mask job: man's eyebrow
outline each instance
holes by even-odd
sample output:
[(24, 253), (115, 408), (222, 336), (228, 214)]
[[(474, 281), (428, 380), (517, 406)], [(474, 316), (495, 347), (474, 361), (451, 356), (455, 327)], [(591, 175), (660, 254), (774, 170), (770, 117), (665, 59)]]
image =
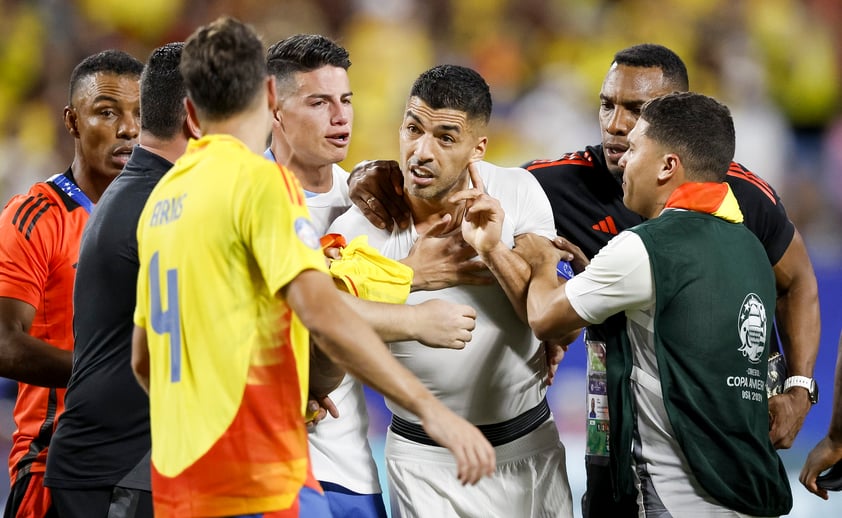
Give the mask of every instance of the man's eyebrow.
[(118, 99), (110, 95), (109, 95), (102, 94), (97, 96), (92, 100), (92, 104), (95, 104), (101, 102), (107, 102), (118, 103), (121, 101)]
[[(448, 132), (448, 131), (460, 134), (463, 128), (459, 125), (444, 124), (440, 124), (433, 127), (435, 130)], [(406, 112), (405, 117), (410, 118), (420, 124), (423, 124), (420, 118), (409, 108)]]
[(462, 129), (461, 126), (457, 125), (451, 125), (443, 124), (435, 127), (435, 128), (439, 130), (448, 132), (461, 133)]
[[(323, 93), (313, 93), (315, 94), (310, 94), (305, 97), (308, 99), (319, 99), (330, 100), (334, 95)], [(353, 96), (353, 92), (347, 92), (340, 94), (339, 98), (344, 98), (348, 97)]]

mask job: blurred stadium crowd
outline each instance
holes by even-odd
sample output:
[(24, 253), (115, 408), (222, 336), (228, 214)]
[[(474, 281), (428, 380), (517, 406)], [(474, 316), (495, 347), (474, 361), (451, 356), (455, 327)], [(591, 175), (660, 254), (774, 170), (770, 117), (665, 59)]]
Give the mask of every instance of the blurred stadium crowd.
[(599, 86), (615, 50), (647, 40), (671, 47), (688, 63), (692, 89), (718, 97), (732, 108), (737, 125), (739, 159), (768, 180), (780, 191), (792, 218), (804, 235), (816, 265), (842, 263), (842, 12), (839, 0), (276, 0), (146, 0), (137, 3), (114, 0), (1, 0), (0, 35), (0, 196), (3, 200), (67, 166), (74, 150), (61, 121), (70, 71), (85, 56), (108, 47), (123, 48), (143, 61), (153, 48), (167, 41), (182, 40), (197, 26), (225, 13), (252, 23), (268, 43), (297, 32), (323, 33), (340, 41), (350, 51), (353, 64), (350, 71), (356, 109), (355, 134), (346, 166), (368, 158), (395, 158), (397, 151), (396, 132), (409, 83), (420, 70), (444, 61), (476, 67), (490, 83), (495, 104), (489, 159), (501, 164), (516, 165), (537, 157), (551, 158), (599, 141), (597, 114)]

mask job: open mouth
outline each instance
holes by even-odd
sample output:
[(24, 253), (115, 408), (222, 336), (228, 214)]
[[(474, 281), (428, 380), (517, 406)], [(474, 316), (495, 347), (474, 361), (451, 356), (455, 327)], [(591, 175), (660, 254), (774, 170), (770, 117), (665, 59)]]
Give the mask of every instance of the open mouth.
[(435, 177), (433, 173), (429, 170), (425, 168), (417, 166), (410, 166), (409, 170), (415, 184), (424, 186), (432, 183)]
[(340, 146), (347, 146), (349, 142), (350, 138), (350, 133), (338, 133), (340, 134), (329, 135), (325, 138), (329, 141), (335, 145)]
[(124, 165), (128, 162), (132, 152), (132, 148), (124, 146), (115, 150), (112, 154), (112, 156), (117, 163)]
[(605, 145), (604, 148), (605, 154), (608, 161), (613, 163), (617, 163), (629, 147), (625, 146), (615, 145)]
[(413, 176), (424, 179), (433, 178), (432, 172), (425, 168), (417, 166), (410, 166), (410, 171)]

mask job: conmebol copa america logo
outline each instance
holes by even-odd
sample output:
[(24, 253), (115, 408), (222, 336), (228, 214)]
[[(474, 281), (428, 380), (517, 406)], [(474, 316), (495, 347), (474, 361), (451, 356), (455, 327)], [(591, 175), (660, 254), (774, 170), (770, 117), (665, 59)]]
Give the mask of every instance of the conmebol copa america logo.
[(302, 217), (297, 219), (294, 224), (296, 234), (305, 245), (313, 249), (318, 249), (320, 246), (319, 237), (310, 220)]
[(753, 364), (759, 363), (765, 348), (767, 331), (765, 306), (759, 296), (753, 293), (749, 293), (745, 298), (742, 304), (738, 320), (740, 338), (742, 345), (739, 350)]

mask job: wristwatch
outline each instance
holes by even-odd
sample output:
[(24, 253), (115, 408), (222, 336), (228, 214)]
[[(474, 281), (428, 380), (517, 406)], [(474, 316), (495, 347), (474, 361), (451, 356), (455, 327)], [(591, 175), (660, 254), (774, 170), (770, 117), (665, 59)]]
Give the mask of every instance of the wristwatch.
[(814, 378), (802, 376), (789, 376), (784, 383), (784, 393), (795, 387), (801, 387), (808, 390), (811, 403), (815, 405), (818, 401), (818, 387)]

